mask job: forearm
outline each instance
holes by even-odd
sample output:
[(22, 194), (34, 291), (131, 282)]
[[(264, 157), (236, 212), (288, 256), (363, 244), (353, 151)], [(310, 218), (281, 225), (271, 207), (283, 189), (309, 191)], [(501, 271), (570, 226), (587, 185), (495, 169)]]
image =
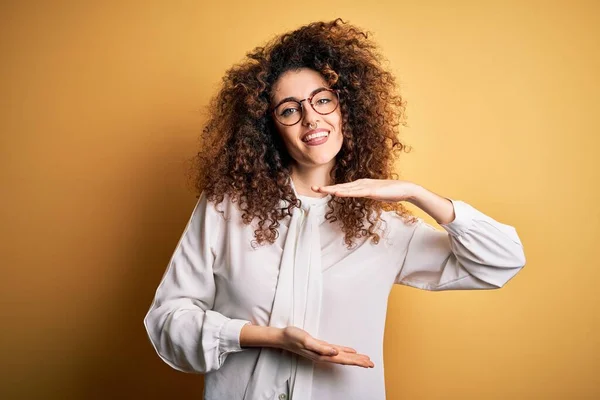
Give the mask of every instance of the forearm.
[(261, 326), (246, 324), (243, 327), (240, 333), (240, 347), (280, 347), (282, 340), (282, 329), (273, 327)]
[(452, 222), (455, 218), (454, 208), (451, 201), (428, 190), (421, 186), (415, 184), (412, 196), (407, 201), (417, 206), (435, 219), (438, 224), (446, 224)]

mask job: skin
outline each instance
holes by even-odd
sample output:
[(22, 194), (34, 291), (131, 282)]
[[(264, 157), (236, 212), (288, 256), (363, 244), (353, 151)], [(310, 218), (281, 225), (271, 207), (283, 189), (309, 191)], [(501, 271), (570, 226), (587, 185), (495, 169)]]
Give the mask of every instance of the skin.
[[(299, 194), (316, 197), (323, 197), (327, 194), (319, 194), (310, 189), (311, 185), (325, 186), (331, 183), (329, 173), (335, 164), (335, 157), (342, 147), (343, 138), (341, 124), (342, 119), (340, 106), (332, 113), (325, 115), (318, 114), (310, 105), (307, 100), (303, 102), (302, 118), (296, 125), (288, 126), (275, 122), (278, 132), (282, 138), (288, 152), (294, 161), (291, 167), (291, 177)], [(288, 71), (280, 76), (273, 86), (271, 104), (275, 105), (287, 97), (293, 97), (297, 100), (308, 98), (315, 90), (323, 87), (328, 88), (327, 83), (319, 73), (313, 70), (304, 68), (304, 69)], [(330, 132), (327, 142), (318, 146), (309, 146), (301, 140), (302, 135), (311, 130), (310, 124), (317, 129), (325, 129)]]
[[(409, 181), (388, 179), (361, 179), (347, 183), (333, 185), (328, 174), (335, 164), (335, 157), (341, 148), (343, 140), (341, 122), (341, 112), (339, 108), (329, 115), (319, 115), (305, 100), (301, 120), (293, 126), (286, 126), (275, 121), (277, 130), (293, 160), (291, 176), (298, 194), (315, 197), (323, 197), (329, 194), (341, 197), (365, 197), (387, 202), (407, 201), (415, 205), (433, 217), (439, 225), (444, 225), (453, 221), (455, 217), (453, 205), (449, 199), (436, 194), (419, 185)], [(313, 337), (305, 331), (296, 327), (276, 328), (247, 324), (242, 329), (240, 335), (240, 346), (245, 347), (273, 347), (285, 349), (317, 362), (327, 362), (373, 368), (374, 364), (367, 355), (357, 353), (355, 349), (341, 345), (328, 343)], [(272, 106), (287, 97), (294, 97), (298, 100), (308, 98), (314, 90), (327, 85), (322, 76), (314, 70), (304, 68), (282, 74), (274, 85), (272, 92)], [(309, 146), (299, 139), (311, 129), (310, 125), (329, 130), (328, 142), (318, 146)]]

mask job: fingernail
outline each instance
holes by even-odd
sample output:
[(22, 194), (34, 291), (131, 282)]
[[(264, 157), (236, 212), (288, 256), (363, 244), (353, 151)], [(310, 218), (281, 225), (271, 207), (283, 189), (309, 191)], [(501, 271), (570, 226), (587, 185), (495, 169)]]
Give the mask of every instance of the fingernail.
[(331, 356), (332, 355), (336, 355), (337, 354), (337, 350), (332, 348), (330, 351)]

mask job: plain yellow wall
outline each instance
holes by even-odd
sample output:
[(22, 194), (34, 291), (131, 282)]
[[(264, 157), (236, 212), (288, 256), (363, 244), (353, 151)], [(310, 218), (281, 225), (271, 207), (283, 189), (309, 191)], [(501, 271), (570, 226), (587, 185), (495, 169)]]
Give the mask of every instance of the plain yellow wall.
[(395, 286), (390, 297), (385, 343), (385, 374), (389, 399), (555, 399), (600, 398), (599, 270), (600, 170), (597, 151), (600, 141), (600, 3), (593, 1), (532, 2), (398, 1), (244, 1), (65, 2), (49, 1), (4, 1), (0, 6), (0, 126), (1, 238), (1, 399), (200, 398), (203, 377), (174, 371), (159, 360), (146, 337), (142, 320), (196, 199), (185, 181), (185, 160), (193, 156), (203, 120), (202, 109), (214, 93), (225, 70), (270, 37), (312, 21), (342, 17), (373, 32), (399, 81), (408, 105), (408, 126), (402, 133), (414, 150), (399, 165), (403, 176), (445, 196), (467, 201), (500, 221), (516, 226), (526, 249), (527, 267), (501, 290), (433, 293)]

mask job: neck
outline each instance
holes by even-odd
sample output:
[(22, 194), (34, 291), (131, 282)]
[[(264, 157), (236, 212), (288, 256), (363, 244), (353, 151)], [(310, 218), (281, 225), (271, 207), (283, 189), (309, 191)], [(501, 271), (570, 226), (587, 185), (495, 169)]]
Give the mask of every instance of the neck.
[(325, 197), (326, 195), (314, 192), (311, 188), (311, 186), (326, 186), (333, 183), (330, 177), (330, 172), (333, 166), (334, 165), (325, 165), (313, 167), (303, 167), (295, 164), (292, 168), (291, 177), (293, 181), (296, 192), (300, 195), (314, 197)]

